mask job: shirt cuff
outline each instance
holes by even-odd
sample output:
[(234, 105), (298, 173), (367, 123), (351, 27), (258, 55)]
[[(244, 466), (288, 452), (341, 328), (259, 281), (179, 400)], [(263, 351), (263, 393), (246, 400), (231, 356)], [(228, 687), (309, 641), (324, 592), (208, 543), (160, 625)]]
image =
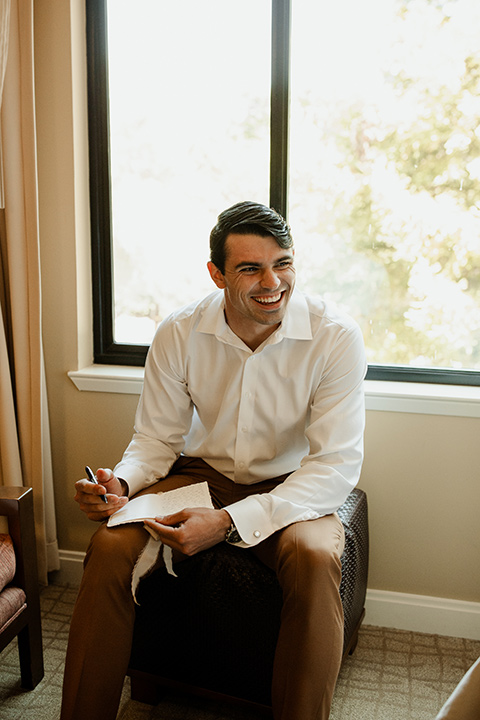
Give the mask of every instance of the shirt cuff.
[(119, 463), (114, 469), (113, 471), (116, 476), (123, 479), (127, 484), (129, 489), (128, 496), (130, 498), (138, 492), (148, 486), (149, 483), (146, 480), (145, 475), (142, 469), (130, 464), (124, 463)]
[(272, 531), (269, 527), (268, 517), (254, 495), (243, 499), (224, 508), (228, 512), (232, 519), (243, 542), (234, 543), (238, 547), (250, 547), (256, 545), (270, 535)]
[[(247, 548), (254, 546), (263, 541), (275, 532), (294, 522), (304, 521), (321, 517), (318, 513), (306, 508), (293, 508), (290, 503), (272, 497), (269, 493), (265, 495), (253, 495), (223, 508), (229, 513), (243, 542), (235, 543), (235, 546)], [(281, 505), (284, 510), (279, 512), (274, 510), (277, 505)], [(275, 521), (272, 520), (272, 509), (276, 516)]]

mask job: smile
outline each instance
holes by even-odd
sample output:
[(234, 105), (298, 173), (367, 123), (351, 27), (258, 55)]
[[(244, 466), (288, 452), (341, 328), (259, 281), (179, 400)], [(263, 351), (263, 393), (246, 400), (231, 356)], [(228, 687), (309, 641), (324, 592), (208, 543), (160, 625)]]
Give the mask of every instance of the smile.
[(254, 296), (253, 299), (257, 302), (263, 305), (271, 305), (276, 303), (280, 301), (283, 295), (283, 291), (274, 295), (268, 296)]

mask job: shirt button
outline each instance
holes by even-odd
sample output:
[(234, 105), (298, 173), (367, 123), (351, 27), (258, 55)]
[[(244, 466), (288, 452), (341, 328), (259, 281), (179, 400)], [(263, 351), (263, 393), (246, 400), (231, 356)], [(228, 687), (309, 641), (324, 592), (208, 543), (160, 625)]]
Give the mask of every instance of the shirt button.
[(248, 431), (248, 427), (244, 426), (241, 429), (243, 433), (249, 432)]
[(242, 469), (245, 467), (245, 463), (242, 461), (241, 461), (238, 463), (238, 467)]
[(258, 538), (262, 535), (261, 534), (259, 530), (255, 530), (253, 534), (255, 538)]

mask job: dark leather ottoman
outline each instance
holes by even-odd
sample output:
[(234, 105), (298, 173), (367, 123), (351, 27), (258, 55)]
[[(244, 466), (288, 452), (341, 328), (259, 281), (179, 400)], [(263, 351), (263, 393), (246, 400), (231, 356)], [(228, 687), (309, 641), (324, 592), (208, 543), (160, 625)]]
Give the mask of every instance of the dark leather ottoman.
[[(177, 578), (170, 576), (163, 567), (141, 582), (137, 596), (140, 604), (137, 608), (133, 643), (129, 671), (133, 699), (154, 704), (159, 700), (158, 690), (164, 685), (206, 695), (219, 694), (269, 707), (273, 659), (278, 632), (282, 600), (281, 590), (275, 575), (251, 554), (244, 550), (222, 543), (176, 565)], [(346, 542), (342, 562), (342, 578), (340, 590), (344, 611), (344, 657), (355, 649), (359, 630), (364, 614), (368, 567), (368, 511), (366, 494), (358, 488), (353, 490), (338, 513), (345, 528)]]

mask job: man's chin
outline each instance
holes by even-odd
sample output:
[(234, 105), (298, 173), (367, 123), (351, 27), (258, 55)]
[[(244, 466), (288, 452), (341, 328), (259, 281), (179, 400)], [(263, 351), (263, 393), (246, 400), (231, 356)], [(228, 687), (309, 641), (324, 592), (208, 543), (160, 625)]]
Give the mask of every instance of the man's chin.
[(282, 321), (285, 314), (285, 306), (282, 305), (281, 307), (274, 309), (265, 309), (261, 308), (255, 312), (255, 318), (259, 323), (267, 326), (279, 324)]

